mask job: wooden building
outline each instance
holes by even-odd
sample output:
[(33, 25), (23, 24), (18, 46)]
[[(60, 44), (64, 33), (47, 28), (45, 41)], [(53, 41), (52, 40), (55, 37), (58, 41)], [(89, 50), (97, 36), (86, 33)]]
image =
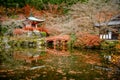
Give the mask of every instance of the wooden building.
[(118, 40), (120, 36), (120, 14), (118, 15), (117, 15), (113, 17), (108, 21), (103, 23), (96, 23), (95, 25), (98, 29), (99, 27), (99, 33), (100, 39), (104, 39), (113, 40)]

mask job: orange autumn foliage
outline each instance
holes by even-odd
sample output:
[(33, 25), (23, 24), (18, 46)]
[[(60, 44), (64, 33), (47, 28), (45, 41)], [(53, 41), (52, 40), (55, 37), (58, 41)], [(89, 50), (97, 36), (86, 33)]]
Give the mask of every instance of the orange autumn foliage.
[(39, 27), (35, 28), (37, 27), (25, 26), (27, 27), (23, 27), (22, 29), (15, 29), (13, 30), (13, 34), (17, 35), (21, 35), (25, 33), (25, 32), (37, 30), (41, 32), (46, 32), (48, 36), (48, 30), (43, 27)]
[(120, 67), (120, 56), (118, 55), (112, 55), (111, 62), (118, 67)]
[(28, 4), (23, 8), (24, 10), (24, 12), (26, 17), (30, 15), (31, 8)]
[(116, 44), (115, 48), (116, 50), (120, 50), (120, 44), (118, 44), (120, 43)]
[(22, 29), (14, 29), (13, 32), (13, 34), (18, 35), (20, 35), (24, 33), (24, 30)]
[(26, 27), (24, 27), (23, 30), (27, 30), (31, 31), (38, 30), (39, 31), (48, 33), (48, 30), (42, 27), (36, 27), (38, 28), (34, 27), (28, 26)]
[(100, 36), (90, 34), (88, 33), (79, 33), (79, 34), (76, 44), (75, 43), (76, 46), (89, 47), (99, 46), (101, 41), (99, 37)]

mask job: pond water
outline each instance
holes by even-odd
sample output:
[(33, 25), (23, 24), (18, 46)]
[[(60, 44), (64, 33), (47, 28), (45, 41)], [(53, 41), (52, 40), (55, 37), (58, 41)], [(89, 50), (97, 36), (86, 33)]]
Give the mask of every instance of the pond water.
[[(52, 49), (46, 49), (45, 47), (43, 51), (43, 49), (35, 48), (11, 48), (9, 49), (4, 49), (0, 51), (0, 80), (118, 80), (120, 79), (119, 75), (120, 75), (119, 65), (117, 68), (116, 65), (112, 65), (109, 60), (109, 55), (108, 58), (104, 59), (105, 55), (102, 54), (107, 52), (101, 51), (82, 50), (65, 51), (61, 51)], [(108, 55), (107, 53), (106, 55)]]

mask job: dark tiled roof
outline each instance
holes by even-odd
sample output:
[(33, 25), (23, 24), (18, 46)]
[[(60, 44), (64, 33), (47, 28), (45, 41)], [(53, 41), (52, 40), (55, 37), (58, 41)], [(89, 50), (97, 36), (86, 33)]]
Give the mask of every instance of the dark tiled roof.
[(119, 15), (112, 17), (108, 22), (100, 23), (95, 23), (96, 28), (97, 27), (102, 26), (108, 25), (106, 26), (111, 26), (120, 25), (120, 13)]

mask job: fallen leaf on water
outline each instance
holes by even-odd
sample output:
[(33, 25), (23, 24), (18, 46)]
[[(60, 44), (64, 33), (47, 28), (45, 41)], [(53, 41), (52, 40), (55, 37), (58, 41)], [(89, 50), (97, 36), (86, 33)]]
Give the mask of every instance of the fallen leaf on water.
[(60, 69), (58, 69), (57, 72), (63, 74), (63, 71)]
[(46, 75), (43, 75), (43, 77), (46, 77)]
[(61, 80), (67, 80), (67, 77), (63, 77), (63, 79)]
[(68, 79), (71, 80), (76, 80), (74, 79)]
[(76, 74), (76, 71), (70, 71), (67, 73), (72, 74)]
[(5, 70), (0, 70), (0, 72), (8, 72)]
[(47, 74), (48, 73), (44, 71), (43, 74)]

